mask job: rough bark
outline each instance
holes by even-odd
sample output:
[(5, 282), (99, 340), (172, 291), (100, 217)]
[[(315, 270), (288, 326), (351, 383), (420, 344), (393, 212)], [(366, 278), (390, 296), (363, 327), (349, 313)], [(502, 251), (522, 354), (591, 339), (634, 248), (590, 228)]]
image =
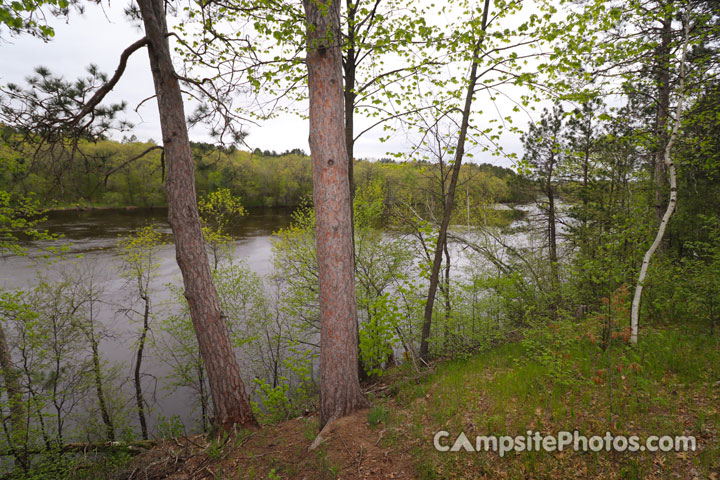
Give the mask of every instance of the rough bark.
[(194, 183), (194, 168), (184, 114), (184, 107), (178, 77), (173, 67), (167, 35), (164, 5), (163, 0), (138, 0), (148, 42), (148, 51), (158, 104), (165, 155), (167, 159), (167, 175), (166, 188), (169, 210), (169, 222), (174, 235), (177, 261), (181, 271), (193, 326), (198, 340), (199, 349), (207, 372), (215, 413), (214, 424), (219, 428), (230, 429), (235, 425), (257, 425), (240, 374), (240, 369), (232, 347), (216, 290), (213, 283), (203, 238)]
[(460, 128), (450, 180), (443, 207), (443, 214), (433, 260), (427, 299), (424, 314), (424, 320), (421, 334), (420, 357), (423, 361), (427, 362), (429, 355), (429, 341), (431, 330), (433, 308), (439, 280), (439, 274), (442, 262), (444, 246), (447, 240), (447, 232), (454, 203), (454, 198), (462, 160), (464, 155), (465, 142), (468, 128), (473, 96), (477, 81), (478, 57), (487, 25), (489, 5), (489, 0), (485, 0), (483, 10), (482, 35), (474, 49), (473, 55)]
[(316, 242), (319, 277), (319, 297), (321, 324), (320, 381), (320, 428), (331, 422), (367, 405), (358, 381), (358, 340), (352, 232), (351, 194), (349, 180), (349, 159), (345, 141), (343, 80), (339, 22), (340, 6), (337, 1), (304, 0), (304, 7), (308, 24), (307, 57), (309, 96), (310, 138), (314, 189), (313, 194), (316, 216)]
[(685, 21), (685, 36), (680, 64), (680, 82), (678, 90), (678, 100), (672, 133), (664, 149), (663, 162), (668, 169), (670, 186), (669, 200), (654, 240), (644, 256), (636, 287), (631, 309), (631, 336), (630, 340), (632, 344), (637, 344), (638, 336), (640, 306), (644, 284), (651, 258), (662, 242), (666, 228), (676, 208), (677, 200), (677, 183), (675, 166), (671, 156), (672, 148), (676, 140), (681, 121), (685, 92), (685, 72), (689, 34), (689, 22)]

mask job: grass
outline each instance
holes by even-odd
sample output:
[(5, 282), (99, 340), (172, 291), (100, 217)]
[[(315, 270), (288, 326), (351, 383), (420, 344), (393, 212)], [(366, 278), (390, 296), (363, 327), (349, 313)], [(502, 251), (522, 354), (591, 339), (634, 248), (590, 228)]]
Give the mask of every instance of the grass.
[(386, 423), (389, 411), (387, 407), (381, 404), (378, 404), (369, 410), (367, 417), (368, 423), (371, 427), (375, 427), (382, 423)]
[[(616, 329), (604, 344), (601, 340), (602, 324), (595, 319), (566, 320), (538, 324), (525, 330), (521, 339), (500, 345), (483, 352), (438, 364), (429, 372), (417, 373), (408, 362), (388, 372), (372, 392), (387, 396), (374, 398), (373, 407), (340, 420), (325, 442), (309, 453), (307, 447), (318, 432), (317, 416), (303, 417), (243, 433), (233, 442), (221, 437), (186, 453), (186, 464), (177, 466), (177, 454), (165, 455), (163, 469), (194, 475), (203, 466), (217, 478), (392, 478), (446, 479), (540, 479), (589, 478), (616, 479), (667, 478), (720, 480), (720, 342), (699, 324), (643, 328), (638, 346), (630, 346), (621, 329)], [(576, 452), (571, 449), (560, 452), (529, 451), (508, 453), (502, 457), (496, 452), (438, 452), (433, 445), (434, 434), (442, 429), (450, 433), (444, 443), (449, 444), (463, 431), (474, 445), (476, 436), (500, 435), (525, 436), (528, 430), (548, 434), (575, 430), (587, 437), (606, 434), (638, 436), (642, 444), (649, 435), (691, 435), (697, 438), (697, 452)]]
[[(402, 383), (394, 400), (386, 400), (386, 408), (394, 410), (392, 415), (384, 415), (383, 422), (397, 430), (413, 451), (419, 478), (564, 478), (578, 471), (582, 477), (613, 478), (669, 478), (670, 471), (680, 478), (720, 478), (720, 353), (715, 339), (699, 326), (649, 328), (642, 330), (640, 344), (633, 348), (617, 337), (604, 351), (589, 333), (597, 327), (590, 321), (578, 322), (566, 320), (528, 330), (523, 341), (504, 345), (461, 361), (451, 361), (437, 366), (435, 373), (419, 381)], [(606, 433), (640, 436), (642, 442), (650, 435), (695, 435), (699, 447), (697, 452), (640, 453), (618, 452), (512, 452), (501, 459), (496, 453), (438, 452), (433, 446), (433, 434), (441, 429), (450, 432), (451, 441), (464, 431), (473, 444), (476, 435), (522, 435), (528, 430), (550, 433), (577, 430), (588, 437)], [(377, 406), (371, 412), (376, 419), (382, 408)]]

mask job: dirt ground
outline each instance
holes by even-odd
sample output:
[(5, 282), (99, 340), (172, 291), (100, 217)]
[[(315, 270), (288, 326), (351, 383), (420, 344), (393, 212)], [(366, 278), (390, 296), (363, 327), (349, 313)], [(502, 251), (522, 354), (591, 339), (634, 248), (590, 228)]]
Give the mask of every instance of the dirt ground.
[(317, 418), (313, 416), (297, 418), (278, 425), (266, 426), (261, 429), (240, 432), (210, 441), (204, 436), (187, 437), (167, 441), (148, 452), (138, 456), (122, 471), (117, 473), (116, 479), (148, 480), (165, 479), (179, 480), (232, 479), (303, 479), (310, 480), (335, 479), (415, 479), (409, 449), (403, 445), (383, 446), (386, 429), (382, 423), (372, 427), (368, 422), (368, 410), (363, 410), (332, 423), (323, 434), (324, 441), (312, 451), (307, 450), (317, 435)]

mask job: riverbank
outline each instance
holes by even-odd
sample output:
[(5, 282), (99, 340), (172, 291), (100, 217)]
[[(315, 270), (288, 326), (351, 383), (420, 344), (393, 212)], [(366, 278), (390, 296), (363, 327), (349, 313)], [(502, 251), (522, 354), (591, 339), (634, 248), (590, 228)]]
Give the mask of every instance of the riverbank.
[[(211, 441), (202, 436), (167, 440), (162, 446), (135, 458), (129, 465), (115, 473), (115, 478), (143, 478), (244, 479), (259, 478), (428, 479), (567, 478), (570, 471), (578, 478), (717, 479), (720, 474), (720, 350), (717, 339), (700, 325), (670, 326), (643, 329), (640, 346), (631, 347), (619, 336), (603, 351), (591, 334), (598, 327), (594, 317), (578, 322), (567, 320), (527, 329), (524, 337), (462, 359), (436, 364), (430, 372), (420, 375), (407, 364), (388, 373), (381, 383), (366, 386), (374, 405), (334, 424), (320, 448), (307, 452), (317, 432), (317, 419), (312, 415)], [(441, 443), (451, 445), (462, 431), (475, 446), (475, 437), (493, 435), (525, 436), (528, 430), (550, 435), (576, 430), (583, 435), (637, 435), (642, 444), (652, 435), (684, 435), (696, 438), (696, 451), (642, 452), (598, 451), (534, 451), (510, 452), (501, 457), (497, 452), (440, 452), (432, 444), (436, 431), (448, 431)]]

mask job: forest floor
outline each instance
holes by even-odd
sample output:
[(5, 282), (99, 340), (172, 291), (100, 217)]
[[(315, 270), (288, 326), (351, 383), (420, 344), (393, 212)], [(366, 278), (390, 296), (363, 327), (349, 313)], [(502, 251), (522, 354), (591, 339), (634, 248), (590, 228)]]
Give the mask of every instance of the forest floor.
[[(720, 480), (720, 340), (698, 326), (643, 328), (639, 346), (629, 347), (620, 336), (604, 346), (592, 336), (593, 324), (570, 322), (529, 330), (524, 338), (459, 359), (437, 363), (431, 371), (420, 376), (407, 365), (392, 372), (369, 388), (373, 407), (336, 422), (318, 449), (307, 451), (317, 432), (317, 418), (308, 416), (210, 441), (200, 436), (170, 440), (133, 460), (120, 478), (145, 479), (429, 479), (563, 479), (567, 478)], [(643, 445), (649, 435), (693, 435), (697, 443), (696, 451), (640, 452), (523, 451), (507, 453), (502, 459), (496, 452), (438, 452), (433, 445), (434, 434), (442, 429), (450, 433), (442, 442), (448, 445), (463, 431), (474, 445), (476, 435), (525, 435), (528, 430), (551, 434), (577, 430), (584, 435), (638, 435)]]
[(317, 416), (301, 417), (275, 425), (270, 425), (209, 441), (204, 435), (176, 439), (164, 442), (149, 452), (138, 457), (115, 478), (136, 479), (210, 480), (223, 479), (305, 479), (309, 480), (340, 479), (387, 479), (410, 480), (415, 478), (413, 463), (409, 450), (383, 444), (384, 428), (369, 426), (367, 409), (334, 422), (323, 435), (325, 441), (310, 452), (308, 449), (317, 435)]

